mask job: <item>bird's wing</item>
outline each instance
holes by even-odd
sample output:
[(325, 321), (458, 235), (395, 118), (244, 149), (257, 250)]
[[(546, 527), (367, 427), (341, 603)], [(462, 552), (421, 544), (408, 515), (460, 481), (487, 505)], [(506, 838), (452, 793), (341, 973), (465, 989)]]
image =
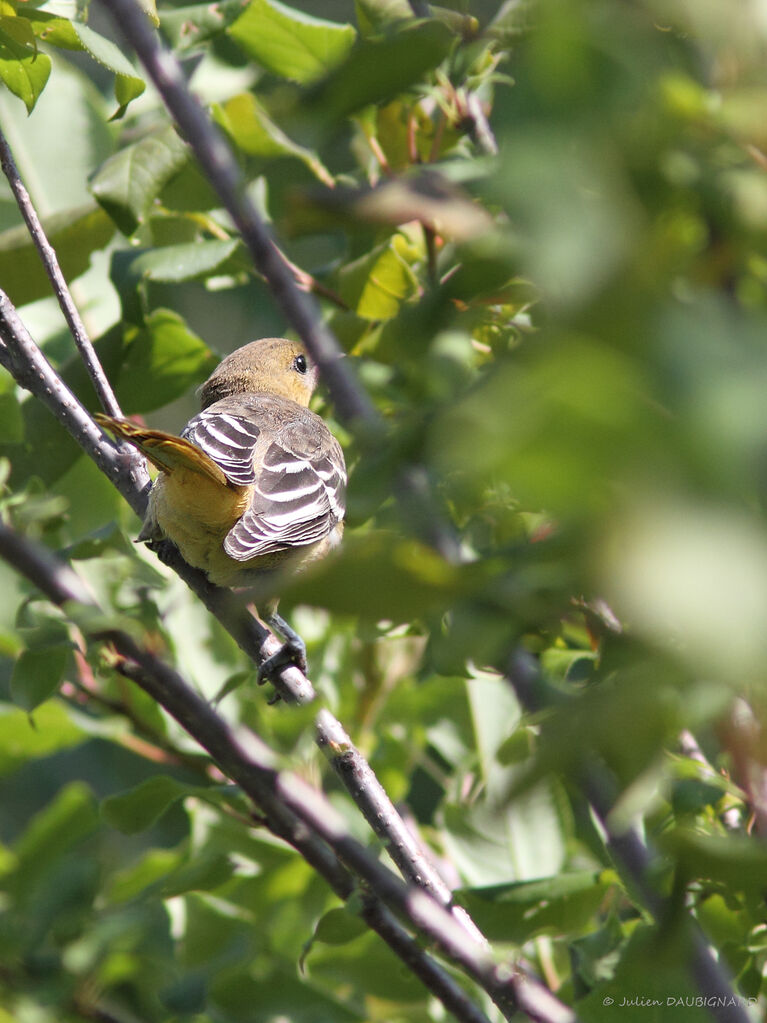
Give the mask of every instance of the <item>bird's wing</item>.
[(224, 549), (232, 559), (241, 561), (315, 543), (329, 535), (343, 518), (345, 507), (346, 470), (342, 450), (320, 418), (307, 411), (301, 417), (278, 430), (256, 469), (256, 476), (250, 507), (225, 538)]
[(258, 424), (249, 415), (240, 415), (210, 407), (191, 419), (180, 435), (202, 449), (221, 468), (230, 483), (241, 486), (249, 486), (255, 483), (254, 450), (262, 431)]

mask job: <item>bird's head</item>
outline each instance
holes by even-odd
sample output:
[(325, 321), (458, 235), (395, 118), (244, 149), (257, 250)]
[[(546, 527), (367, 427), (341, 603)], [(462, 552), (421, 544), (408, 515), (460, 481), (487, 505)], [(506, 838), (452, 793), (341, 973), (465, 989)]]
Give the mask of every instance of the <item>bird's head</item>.
[(306, 407), (317, 384), (318, 372), (301, 343), (282, 338), (264, 338), (250, 343), (234, 351), (224, 359), (200, 389), (201, 404), (203, 409), (224, 398), (240, 394), (267, 393), (290, 399)]

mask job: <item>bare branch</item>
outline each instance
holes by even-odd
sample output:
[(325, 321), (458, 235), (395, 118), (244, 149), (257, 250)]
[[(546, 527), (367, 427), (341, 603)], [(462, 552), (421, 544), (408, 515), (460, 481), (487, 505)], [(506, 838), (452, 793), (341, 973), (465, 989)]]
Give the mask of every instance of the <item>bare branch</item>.
[(68, 326), (80, 353), (103, 409), (109, 414), (118, 417), (122, 415), (119, 405), (90, 340), (59, 265), (56, 253), (47, 238), (15, 163), (11, 149), (4, 135), (0, 129), (0, 165), (8, 180), (22, 216), (43, 263)]
[(340, 415), (348, 421), (358, 420), (380, 425), (378, 414), (356, 381), (348, 364), (338, 358), (342, 353), (334, 336), (324, 325), (311, 298), (300, 290), (293, 274), (273, 242), (270, 232), (247, 195), (239, 168), (224, 138), (187, 86), (181, 68), (171, 53), (163, 49), (140, 6), (132, 0), (102, 0), (112, 15), (119, 30), (136, 52), (215, 190), (234, 221), (258, 269), (268, 281), (274, 295), (286, 316), (296, 329), (327, 383)]
[[(275, 298), (320, 369), (340, 417), (354, 430), (368, 450), (380, 444), (384, 436), (384, 424), (364, 389), (360, 386), (334, 335), (324, 323), (315, 302), (298, 284), (294, 273), (273, 241), (271, 233), (248, 196), (239, 167), (225, 139), (188, 87), (179, 64), (171, 53), (163, 48), (136, 0), (101, 0), (112, 15), (119, 30), (137, 54), (215, 191), (232, 218), (252, 256), (255, 265), (267, 282)], [(417, 531), (449, 561), (460, 561), (460, 548), (427, 482), (423, 466), (404, 467), (397, 480), (398, 497), (412, 518)]]
[(144, 489), (150, 481), (142, 462), (136, 462), (128, 451), (116, 448), (95, 424), (89, 414), (54, 370), (27, 331), (16, 310), (5, 293), (0, 290), (0, 362), (14, 377), (19, 384), (38, 398), (64, 426), (70, 434), (112, 482), (139, 515), (143, 514), (145, 503)]
[[(67, 429), (115, 483), (137, 513), (142, 515), (145, 505), (145, 493), (129, 473), (119, 470), (121, 453), (107, 442), (75, 397), (61, 381), (26, 331), (10, 301), (0, 293), (0, 337), (7, 343), (0, 347), (0, 360), (13, 374), (17, 381), (43, 400)], [(367, 816), (383, 812), (385, 824), (379, 825), (378, 833), (386, 835), (387, 846), (397, 851), (396, 861), (407, 877), (421, 884), (439, 900), (440, 908), (455, 929), (467, 940), (484, 950), (485, 944), (474, 924), (461, 908), (450, 908), (450, 893), (415, 842), (406, 840), (407, 829), (372, 772), (356, 750), (355, 762), (358, 770), (364, 773), (366, 784), (361, 787), (349, 773), (341, 775), (352, 797)], [(173, 545), (164, 543), (157, 553), (190, 587), (256, 664), (261, 663), (279, 648), (279, 640), (250, 613), (242, 597), (211, 584), (203, 573), (187, 564)], [(315, 699), (316, 694), (310, 680), (296, 667), (286, 667), (274, 680), (277, 691), (287, 703), (306, 703)], [(507, 1005), (515, 987), (545, 990), (533, 976), (524, 977), (521, 972), (506, 968), (499, 998)], [(347, 737), (342, 725), (325, 711), (317, 721), (316, 734), (319, 745), (329, 749), (340, 735)], [(483, 976), (481, 971), (474, 976), (491, 993), (498, 987), (490, 972)], [(37, 576), (30, 576), (40, 588), (50, 572), (39, 566)], [(552, 1023), (552, 1017), (543, 1016), (544, 1023)], [(51, 599), (70, 599), (60, 595)]]
[[(610, 814), (615, 801), (615, 795), (604, 771), (599, 771), (585, 759), (581, 767), (579, 785), (604, 831), (608, 851), (620, 863), (638, 898), (656, 919), (663, 916), (666, 906), (665, 901), (650, 882), (654, 857), (634, 827), (618, 833), (611, 825)], [(689, 967), (692, 978), (704, 998), (706, 1007), (720, 1023), (748, 1023), (749, 1017), (739, 1002), (723, 966), (713, 953), (692, 916), (688, 915), (693, 945)], [(540, 711), (547, 704), (545, 686), (534, 657), (524, 651), (516, 649), (509, 660), (508, 679), (524, 709), (530, 712)]]
[(468, 933), (485, 946), (487, 941), (463, 908), (452, 905), (452, 896), (449, 888), (406, 825), (367, 762), (338, 721), (326, 709), (319, 711), (317, 719), (318, 743), (376, 835), (383, 841), (388, 852), (405, 879), (421, 887), (447, 908)]
[[(271, 830), (296, 848), (344, 900), (356, 889), (349, 869), (365, 881), (372, 894), (367, 896), (366, 919), (410, 966), (417, 961), (419, 977), (459, 1020), (486, 1023), (486, 1018), (452, 979), (417, 946), (390, 914), (400, 915), (488, 990), (508, 1019), (518, 1006), (515, 990), (520, 978), (507, 968), (498, 968), (483, 945), (468, 936), (439, 903), (420, 889), (409, 888), (355, 839), (324, 795), (297, 776), (276, 769), (272, 753), (252, 732), (237, 734), (175, 670), (141, 647), (127, 633), (97, 625), (89, 635), (95, 640), (108, 640), (127, 661), (121, 670), (162, 706), (208, 752), (226, 776), (237, 783), (265, 816)], [(73, 601), (89, 607), (97, 607), (76, 574), (47, 551), (0, 523), (0, 555), (58, 605)], [(574, 1015), (545, 991), (558, 1008), (556, 1015), (533, 1014), (531, 1018), (551, 1023), (574, 1020)]]

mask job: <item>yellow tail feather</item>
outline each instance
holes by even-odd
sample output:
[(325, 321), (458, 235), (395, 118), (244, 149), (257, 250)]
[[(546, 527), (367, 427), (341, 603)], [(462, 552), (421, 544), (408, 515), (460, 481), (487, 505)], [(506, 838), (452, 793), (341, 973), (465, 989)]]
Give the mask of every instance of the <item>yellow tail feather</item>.
[(97, 413), (93, 417), (98, 424), (139, 449), (152, 464), (162, 471), (170, 474), (179, 469), (186, 469), (202, 475), (223, 486), (228, 486), (228, 481), (222, 469), (203, 451), (183, 438), (161, 431), (138, 426), (126, 420)]

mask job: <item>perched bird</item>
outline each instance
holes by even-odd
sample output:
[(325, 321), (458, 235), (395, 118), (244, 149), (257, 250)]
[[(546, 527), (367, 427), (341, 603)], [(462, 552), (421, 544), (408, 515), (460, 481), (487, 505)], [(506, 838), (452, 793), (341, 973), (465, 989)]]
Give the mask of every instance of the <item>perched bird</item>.
[[(98, 414), (98, 423), (138, 448), (160, 471), (150, 490), (147, 514), (138, 540), (150, 541), (171, 540), (188, 563), (204, 571), (212, 582), (225, 587), (247, 587), (263, 581), (263, 573), (285, 568), (293, 569), (322, 556), (340, 542), (345, 506), (346, 469), (342, 449), (321, 418), (307, 408), (317, 382), (317, 371), (300, 344), (280, 337), (254, 341), (227, 356), (200, 389), (202, 411), (188, 422), (180, 436), (138, 426), (126, 420)], [(298, 638), (274, 612), (264, 615), (292, 642)]]

